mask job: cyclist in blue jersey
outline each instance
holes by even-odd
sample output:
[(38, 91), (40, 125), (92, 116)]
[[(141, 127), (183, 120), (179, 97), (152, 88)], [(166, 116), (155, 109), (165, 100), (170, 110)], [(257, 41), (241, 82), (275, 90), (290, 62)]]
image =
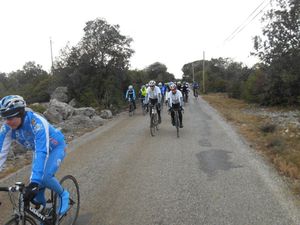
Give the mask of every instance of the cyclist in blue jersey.
[(161, 104), (165, 103), (164, 102), (166, 90), (166, 86), (161, 82), (159, 82), (158, 85), (159, 89), (160, 87), (161, 93)]
[(194, 81), (192, 85), (194, 96), (194, 97), (198, 97), (198, 94), (200, 93), (198, 93), (200, 86), (198, 82)]
[(132, 101), (134, 108), (135, 109), (136, 109), (136, 105), (135, 101), (136, 97), (135, 90), (134, 90), (132, 85), (129, 85), (128, 90), (127, 88), (125, 99), (129, 101)]
[(31, 149), (34, 153), (33, 156), (30, 182), (25, 189), (24, 200), (28, 203), (31, 201), (37, 204), (41, 204), (45, 206), (46, 202), (45, 195), (45, 188), (51, 189), (60, 196), (60, 203), (59, 214), (62, 215), (69, 209), (69, 192), (63, 188), (55, 177), (55, 175), (59, 168), (61, 163), (65, 157), (66, 153), (66, 145), (63, 134), (49, 123), (44, 117), (34, 112), (25, 110), (26, 103), (22, 97), (17, 95), (10, 95), (0, 99), (0, 116), (4, 119), (4, 123), (0, 129), (0, 171), (4, 163), (5, 163), (12, 141), (15, 140), (27, 149)]

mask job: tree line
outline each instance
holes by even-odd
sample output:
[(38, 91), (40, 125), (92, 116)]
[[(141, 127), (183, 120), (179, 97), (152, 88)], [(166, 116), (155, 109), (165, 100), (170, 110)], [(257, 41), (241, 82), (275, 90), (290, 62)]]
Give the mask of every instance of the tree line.
[[(166, 82), (175, 80), (174, 75), (168, 72), (165, 64), (156, 62), (141, 70), (129, 70), (130, 58), (134, 52), (131, 46), (132, 38), (121, 34), (119, 25), (111, 25), (104, 19), (98, 18), (86, 23), (83, 36), (76, 46), (65, 46), (56, 59), (50, 73), (43, 70), (41, 66), (33, 62), (27, 62), (22, 69), (8, 73), (0, 73), (0, 97), (9, 94), (18, 94), (24, 96), (29, 103), (49, 101), (50, 95), (57, 86), (68, 86), (70, 98), (75, 98), (80, 106), (90, 106), (103, 108), (120, 107), (124, 104), (124, 94), (129, 84), (133, 84), (137, 92), (141, 85), (153, 79), (157, 81)], [(263, 16), (262, 21), (265, 25), (262, 31), (263, 36), (255, 36), (253, 40), (254, 48), (253, 54), (259, 57), (261, 62), (250, 68), (239, 62), (235, 62), (228, 58), (218, 58), (205, 61), (204, 79), (207, 92), (227, 92), (230, 97), (238, 98), (265, 105), (285, 105), (300, 104), (300, 0), (276, 0), (273, 7)], [(203, 84), (202, 60), (197, 60), (186, 64), (182, 66), (183, 79), (191, 81), (194, 68), (194, 79)]]
[[(218, 58), (205, 61), (205, 68), (204, 75), (206, 90), (210, 92), (227, 92), (229, 96), (264, 105), (300, 105), (300, 0), (278, 0), (273, 2), (273, 7), (263, 16), (262, 21), (264, 25), (262, 32), (263, 36), (255, 36), (253, 41), (254, 47), (254, 55), (258, 56), (261, 62), (249, 68), (241, 63), (235, 62), (228, 58)], [(203, 83), (203, 77), (202, 60), (198, 60), (186, 64), (182, 67), (183, 77), (191, 81), (194, 66), (194, 76), (197, 82)]]
[(0, 73), (0, 97), (12, 93), (21, 95), (26, 99), (28, 103), (49, 101), (51, 94), (57, 86), (67, 86), (69, 91), (70, 99), (75, 98), (80, 106), (88, 106), (104, 108), (121, 107), (124, 105), (124, 95), (127, 88), (130, 84), (134, 85), (137, 92), (141, 85), (147, 83), (151, 79), (158, 80), (164, 82), (174, 79), (174, 75), (169, 73), (166, 66), (160, 62), (156, 62), (141, 70), (129, 70), (129, 60), (134, 51), (131, 47), (132, 38), (126, 36), (121, 34), (119, 25), (112, 25), (107, 23), (105, 19), (98, 18), (87, 22), (84, 28), (84, 35), (76, 46), (65, 46), (60, 52), (59, 56), (55, 61), (50, 74), (44, 71), (41, 66), (33, 62), (27, 62), (22, 69), (12, 72), (8, 74)]

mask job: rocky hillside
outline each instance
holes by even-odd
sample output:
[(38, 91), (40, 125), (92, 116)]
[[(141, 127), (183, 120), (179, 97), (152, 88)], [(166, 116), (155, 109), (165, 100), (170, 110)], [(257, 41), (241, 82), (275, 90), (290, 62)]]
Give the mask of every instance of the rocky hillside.
[[(52, 95), (50, 102), (41, 104), (39, 103), (32, 104), (32, 108), (46, 108), (46, 112), (45, 110), (42, 115), (56, 127), (61, 130), (64, 134), (67, 142), (71, 141), (72, 139), (81, 135), (98, 127), (103, 125), (107, 121), (113, 117), (111, 110), (104, 110), (97, 112), (94, 108), (90, 107), (85, 107), (77, 108), (75, 100), (71, 100), (69, 101), (66, 87), (58, 87)], [(17, 170), (31, 162), (32, 155), (32, 151), (27, 151), (22, 147), (15, 143), (12, 146), (12, 147), (7, 160), (4, 167), (0, 173), (0, 178), (4, 177), (8, 174)], [(0, 120), (0, 127), (4, 122)], [(32, 110), (30, 107), (25, 110)]]

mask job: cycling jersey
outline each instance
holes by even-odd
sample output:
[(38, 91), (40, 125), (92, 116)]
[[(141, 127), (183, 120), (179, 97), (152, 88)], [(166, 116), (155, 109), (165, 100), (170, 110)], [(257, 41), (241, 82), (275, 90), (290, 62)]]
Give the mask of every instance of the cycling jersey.
[(53, 167), (58, 167), (60, 162), (65, 156), (64, 150), (66, 146), (63, 134), (57, 129), (47, 122), (47, 120), (40, 115), (34, 112), (28, 111), (24, 114), (23, 122), (20, 128), (14, 130), (10, 128), (7, 124), (3, 124), (0, 130), (0, 169), (6, 160), (10, 147), (12, 140), (15, 140), (26, 148), (34, 151), (32, 166), (32, 171), (30, 179), (32, 183), (33, 182), (40, 184), (42, 183), (43, 178), (45, 170), (50, 170), (44, 165), (49, 164), (48, 159), (49, 156), (53, 151), (60, 152), (59, 159), (50, 159), (54, 161)]
[(151, 87), (149, 87), (147, 88), (146, 103), (150, 102), (149, 101), (149, 99), (158, 99), (158, 102), (161, 102), (161, 92), (159, 87), (155, 86), (153, 90), (152, 91)]
[(145, 97), (147, 93), (147, 89), (146, 88), (143, 88), (139, 91), (141, 92), (141, 96), (144, 97)]
[(175, 95), (171, 90), (168, 94), (168, 101), (169, 107), (172, 107), (173, 104), (177, 104), (179, 103), (182, 108), (183, 104), (183, 97), (181, 91), (177, 90), (176, 91)]
[(136, 99), (136, 95), (134, 89), (128, 89), (126, 93), (126, 97), (124, 98), (129, 99), (130, 97), (133, 101), (134, 100)]

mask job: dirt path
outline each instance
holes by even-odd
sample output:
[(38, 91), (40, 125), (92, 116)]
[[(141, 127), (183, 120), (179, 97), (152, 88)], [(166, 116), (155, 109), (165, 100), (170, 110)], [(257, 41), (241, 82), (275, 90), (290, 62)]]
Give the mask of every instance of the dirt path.
[[(81, 208), (78, 224), (132, 225), (149, 224), (175, 225), (200, 224), (216, 225), (225, 224), (246, 224), (259, 225), (263, 224), (294, 225), (299, 224), (299, 210), (295, 207), (295, 203), (284, 184), (274, 171), (253, 152), (234, 131), (231, 127), (222, 120), (216, 112), (201, 99), (193, 99), (185, 106), (184, 121), (184, 128), (180, 130), (180, 138), (177, 138), (175, 128), (171, 126), (169, 115), (164, 111), (158, 136), (151, 138), (149, 128), (149, 118), (138, 112), (131, 118), (125, 113), (104, 126), (73, 141), (69, 147), (70, 151), (57, 177), (70, 173), (77, 177), (80, 185), (81, 197)], [(24, 179), (25, 169), (5, 180), (1, 180), (1, 184), (10, 184), (17, 179)], [(8, 212), (8, 205), (2, 194), (0, 198), (4, 202), (0, 211), (0, 221)]]

